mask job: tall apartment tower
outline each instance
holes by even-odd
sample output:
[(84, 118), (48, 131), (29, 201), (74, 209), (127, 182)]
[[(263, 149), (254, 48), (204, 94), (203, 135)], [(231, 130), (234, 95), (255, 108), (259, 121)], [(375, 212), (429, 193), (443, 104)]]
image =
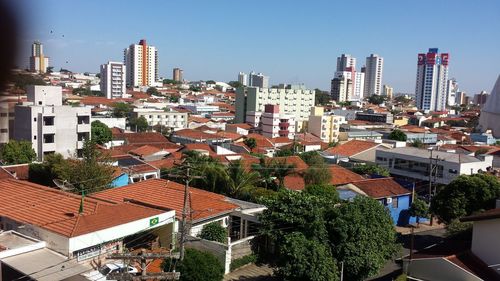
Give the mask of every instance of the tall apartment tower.
[(342, 54), (341, 56), (337, 58), (337, 72), (344, 71), (346, 71), (347, 68), (351, 67), (354, 69), (355, 69), (356, 63), (356, 58), (355, 58), (348, 54)]
[(141, 39), (139, 44), (132, 44), (124, 50), (124, 60), (127, 72), (126, 73), (126, 80), (129, 86), (133, 87), (146, 86), (152, 86), (158, 79), (158, 54), (157, 49), (153, 46), (148, 46), (145, 39)]
[(126, 93), (126, 68), (124, 64), (120, 62), (109, 62), (106, 64), (102, 64), (100, 68), (101, 77), (100, 84), (101, 90), (105, 95), (107, 99), (122, 98)]
[(238, 82), (244, 86), (247, 86), (248, 84), (248, 78), (247, 74), (243, 72), (239, 72), (238, 77)]
[(416, 85), (416, 92), (415, 90), (417, 108), (422, 110), (437, 111), (442, 111), (446, 109), (447, 97), (449, 53), (439, 53), (437, 48), (430, 48), (427, 54), (424, 53), (418, 54)]
[(393, 87), (391, 87), (388, 85), (384, 85), (383, 88), (383, 95), (387, 97), (390, 100), (392, 100), (393, 96)]
[(269, 88), (269, 76), (266, 76), (261, 73), (255, 74), (253, 71), (252, 73), (251, 71), (250, 76), (249, 86), (261, 88)]
[(454, 106), (457, 102), (457, 92), (459, 91), (458, 84), (455, 78), (454, 78), (447, 80), (447, 105), (450, 106)]
[(368, 97), (372, 95), (382, 95), (382, 85), (383, 63), (383, 58), (376, 54), (372, 54), (366, 58), (365, 74), (364, 97)]
[(183, 70), (179, 68), (174, 68), (173, 71), (173, 78), (171, 78), (175, 81), (182, 82), (183, 80)]
[(31, 72), (42, 73), (46, 73), (47, 69), (49, 65), (49, 58), (45, 56), (43, 50), (43, 46), (39, 41), (35, 41), (32, 45), (32, 52), (30, 58), (30, 70)]
[(348, 101), (353, 99), (354, 88), (352, 76), (351, 75), (352, 73), (348, 71), (337, 71), (334, 77), (331, 81), (331, 91), (330, 93), (333, 100), (337, 102), (343, 102)]

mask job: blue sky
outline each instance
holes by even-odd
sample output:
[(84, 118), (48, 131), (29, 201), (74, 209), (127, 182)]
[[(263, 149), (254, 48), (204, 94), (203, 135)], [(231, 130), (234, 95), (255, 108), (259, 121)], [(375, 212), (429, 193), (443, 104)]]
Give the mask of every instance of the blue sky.
[(20, 62), (26, 64), (28, 60), (30, 44), (35, 39), (41, 40), (56, 69), (61, 67), (76, 71), (97, 72), (100, 64), (110, 60), (123, 60), (123, 48), (144, 38), (159, 49), (160, 76), (171, 78), (172, 67), (182, 67), (186, 79), (227, 81), (236, 80), (238, 71), (248, 72), (252, 70), (270, 75), (271, 84), (301, 82), (312, 88), (328, 89), (336, 64), (336, 57), (343, 53), (350, 53), (358, 59), (359, 70), (369, 53), (377, 53), (385, 58), (383, 83), (394, 87), (397, 92), (414, 92), (417, 54), (433, 46), (450, 53), (450, 76), (458, 80), (460, 88), (470, 94), (483, 90), (490, 91), (500, 71), (500, 0), (462, 1), (403, 1), (399, 0), (375, 1), (299, 1), (257, 0), (249, 1), (227, 0), (172, 1), (78, 0), (65, 1), (49, 0), (25, 0), (22, 16), (25, 21), (25, 32), (22, 36)]

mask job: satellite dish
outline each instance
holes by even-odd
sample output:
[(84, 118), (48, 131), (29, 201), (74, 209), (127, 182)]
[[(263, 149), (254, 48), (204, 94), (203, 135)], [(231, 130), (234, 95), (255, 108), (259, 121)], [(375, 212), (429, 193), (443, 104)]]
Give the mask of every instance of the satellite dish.
[(60, 189), (64, 191), (70, 191), (75, 189), (75, 187), (70, 183), (65, 180), (64, 181), (59, 179), (53, 179), (54, 184)]

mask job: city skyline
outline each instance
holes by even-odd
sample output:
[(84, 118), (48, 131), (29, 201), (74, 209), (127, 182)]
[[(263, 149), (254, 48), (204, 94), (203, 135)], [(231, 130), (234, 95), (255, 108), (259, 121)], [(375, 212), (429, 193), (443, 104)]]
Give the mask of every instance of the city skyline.
[[(438, 48), (450, 54), (451, 60), (449, 78), (456, 78), (461, 90), (473, 95), (483, 90), (490, 91), (498, 73), (496, 66), (500, 60), (500, 53), (495, 50), (495, 31), (500, 22), (494, 11), (498, 11), (500, 4), (494, 1), (484, 1), (481, 6), (463, 1), (404, 3), (385, 1), (381, 3), (362, 2), (357, 6), (346, 2), (345, 8), (358, 11), (352, 24), (345, 26), (346, 15), (328, 14), (335, 5), (321, 0), (311, 5), (299, 2), (291, 2), (284, 6), (279, 3), (270, 3), (258, 12), (259, 21), (241, 20), (254, 14), (257, 8), (233, 2), (209, 3), (194, 1), (189, 10), (179, 3), (168, 4), (148, 2), (154, 8), (147, 14), (135, 15), (136, 5), (119, 6), (117, 1), (101, 2), (93, 1), (62, 3), (51, 1), (38, 2), (30, 0), (23, 3), (32, 7), (31, 12), (24, 12), (26, 33), (22, 35), (18, 61), (21, 68), (27, 66), (29, 49), (34, 40), (40, 40), (45, 46), (45, 51), (55, 69), (66, 68), (79, 72), (98, 72), (100, 65), (108, 61), (122, 61), (124, 48), (141, 39), (158, 48), (159, 64), (159, 76), (170, 79), (173, 67), (183, 68), (186, 80), (212, 80), (225, 81), (236, 80), (238, 72), (258, 71), (270, 76), (270, 84), (289, 83), (305, 83), (308, 88), (319, 88), (328, 92), (336, 66), (336, 58), (343, 53), (350, 54), (361, 62), (373, 52), (384, 57), (384, 83), (393, 87), (395, 92), (415, 92), (415, 55), (429, 48)], [(439, 17), (423, 12), (422, 8), (431, 6)], [(390, 17), (383, 19), (374, 15), (385, 10)], [(299, 11), (306, 16), (298, 20), (296, 16)], [(107, 21), (123, 24), (107, 26)], [(262, 30), (257, 38), (252, 31)], [(113, 8), (121, 12), (116, 14), (110, 13)], [(141, 17), (141, 22), (133, 21), (134, 17)], [(443, 32), (430, 32), (438, 27)], [(227, 9), (228, 13), (218, 13), (222, 9)], [(202, 20), (210, 15), (211, 21)], [(69, 13), (76, 9), (79, 13)], [(486, 43), (484, 38), (492, 38)]]

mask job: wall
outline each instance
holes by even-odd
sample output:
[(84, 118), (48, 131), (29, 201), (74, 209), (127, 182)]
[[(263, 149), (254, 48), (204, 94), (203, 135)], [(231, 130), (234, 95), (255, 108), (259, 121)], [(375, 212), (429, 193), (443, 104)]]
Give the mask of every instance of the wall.
[[(397, 198), (398, 202), (398, 205), (395, 209), (392, 204), (392, 203), (386, 205), (386, 206), (395, 225), (407, 225), (401, 219), (400, 221), (400, 217), (402, 213), (402, 211), (404, 215), (404, 211), (409, 209), (410, 207), (411, 196), (409, 195), (405, 195), (397, 197), (392, 197), (393, 199)], [(380, 199), (384, 201), (386, 200), (382, 199)]]
[(445, 259), (441, 258), (431, 258), (427, 259), (423, 259), (413, 260), (408, 267), (408, 276), (420, 279), (421, 280), (444, 281), (456, 280), (465, 281), (481, 281), (482, 279), (476, 277), (470, 273)]
[(231, 249), (226, 245), (218, 242), (206, 240), (198, 238), (192, 236), (188, 236), (186, 244), (185, 243), (186, 248), (193, 248), (201, 251), (205, 251), (209, 252), (218, 258), (219, 260), (224, 266), (225, 270), (225, 274), (230, 273), (231, 255)]
[(489, 265), (500, 264), (500, 244), (498, 240), (499, 235), (500, 231), (500, 219), (489, 219), (491, 220), (475, 221), (473, 227), (472, 252)]
[(111, 182), (111, 187), (121, 187), (129, 184), (129, 175), (125, 173), (122, 174), (116, 178)]
[(229, 218), (229, 216), (223, 216), (225, 217), (217, 218), (213, 219), (202, 223), (193, 225), (190, 230), (190, 235), (193, 236), (198, 236), (200, 235), (204, 225), (206, 225), (213, 222), (217, 222), (221, 224), (223, 227), (227, 227), (229, 225), (225, 222), (228, 222)]
[(231, 252), (231, 261), (241, 258), (248, 255), (250, 255), (254, 252), (252, 252), (251, 241), (254, 237), (255, 236), (251, 236), (246, 238), (242, 239), (230, 244)]

